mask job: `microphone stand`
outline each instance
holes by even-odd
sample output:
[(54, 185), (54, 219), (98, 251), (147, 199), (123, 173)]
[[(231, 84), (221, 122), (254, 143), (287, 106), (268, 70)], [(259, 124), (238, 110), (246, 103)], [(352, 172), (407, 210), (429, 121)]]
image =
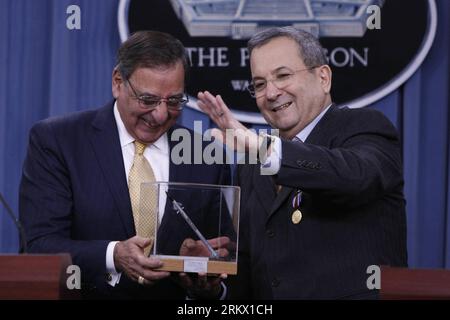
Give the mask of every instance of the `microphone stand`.
[(19, 220), (19, 219), (16, 218), (7, 202), (6, 201), (1, 193), (0, 194), (0, 202), (2, 203), (11, 219), (12, 219), (19, 233), (19, 239), (21, 247), (21, 248), (18, 253), (27, 253), (27, 244), (25, 235), (23, 227)]

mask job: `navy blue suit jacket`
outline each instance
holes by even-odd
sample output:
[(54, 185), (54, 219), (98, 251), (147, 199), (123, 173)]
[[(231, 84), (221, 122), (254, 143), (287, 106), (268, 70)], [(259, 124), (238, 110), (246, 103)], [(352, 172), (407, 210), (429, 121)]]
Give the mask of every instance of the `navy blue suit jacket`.
[[(106, 283), (106, 249), (109, 242), (128, 239), (135, 235), (135, 230), (118, 131), (113, 112), (113, 102), (97, 110), (80, 112), (66, 116), (47, 119), (38, 123), (31, 129), (29, 144), (20, 187), (20, 218), (23, 222), (30, 253), (49, 253), (70, 252), (74, 264), (81, 266), (82, 291), (89, 297), (182, 299), (186, 294), (170, 277), (149, 288), (140, 286), (123, 275), (119, 285), (113, 288)], [(224, 165), (201, 165), (187, 164), (175, 165), (170, 161), (169, 178), (170, 182), (184, 182), (218, 184), (229, 184), (229, 167)], [(173, 219), (173, 212), (165, 213), (159, 232), (160, 242), (165, 244), (163, 251), (177, 253), (182, 240), (180, 229), (187, 227), (184, 221)], [(178, 201), (196, 201), (199, 206), (209, 205), (208, 199), (181, 199), (182, 195), (178, 195)], [(208, 223), (206, 217), (198, 217), (197, 224)], [(170, 148), (175, 144), (169, 139), (174, 128), (168, 131)]]
[[(260, 165), (243, 165), (238, 167), (238, 182), (242, 191), (238, 278), (230, 277), (229, 296), (236, 298), (285, 299), (316, 299), (367, 298), (376, 297), (376, 292), (367, 289), (367, 267), (371, 265), (407, 266), (405, 201), (403, 195), (403, 179), (400, 143), (395, 128), (380, 112), (368, 108), (360, 109), (341, 109), (332, 106), (309, 135), (305, 143), (282, 140), (282, 158), (280, 171), (274, 176), (260, 176)], [(303, 191), (300, 209), (304, 215), (300, 223), (294, 224), (291, 218), (294, 211), (292, 203), (298, 189)], [(283, 185), (281, 191), (277, 194), (275, 185)]]

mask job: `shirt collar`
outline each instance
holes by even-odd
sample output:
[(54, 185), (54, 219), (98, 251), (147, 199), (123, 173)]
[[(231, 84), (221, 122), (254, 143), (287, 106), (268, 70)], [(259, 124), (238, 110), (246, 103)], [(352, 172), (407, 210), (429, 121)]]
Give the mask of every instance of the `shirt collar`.
[(333, 104), (331, 104), (327, 107), (302, 130), (295, 136), (303, 142), (305, 142), (311, 132), (320, 120), (328, 110), (331, 106)]
[[(129, 133), (126, 129), (124, 124), (119, 113), (117, 105), (117, 100), (114, 104), (114, 115), (118, 130), (119, 134), (120, 143), (122, 148), (129, 144), (133, 143), (135, 140)], [(160, 138), (151, 145), (155, 147), (165, 154), (168, 154), (168, 140), (167, 133), (164, 133)]]

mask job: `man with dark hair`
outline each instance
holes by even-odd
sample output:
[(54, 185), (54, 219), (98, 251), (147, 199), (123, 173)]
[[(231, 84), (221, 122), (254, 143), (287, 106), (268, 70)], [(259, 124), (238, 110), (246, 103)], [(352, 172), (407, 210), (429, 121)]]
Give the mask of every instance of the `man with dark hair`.
[(238, 275), (229, 286), (230, 297), (269, 299), (350, 299), (377, 298), (377, 291), (369, 289), (367, 269), (372, 265), (407, 266), (405, 206), (400, 142), (395, 128), (381, 113), (369, 108), (356, 109), (340, 108), (333, 104), (330, 93), (332, 73), (321, 45), (311, 34), (290, 27), (268, 29), (254, 35), (248, 44), (252, 79), (248, 88), (265, 120), (279, 132), (279, 137), (268, 135), (257, 135), (246, 128), (235, 119), (220, 95), (214, 96), (206, 91), (198, 94), (200, 108), (208, 114), (221, 130), (215, 132), (216, 137), (222, 139), (226, 129), (237, 129), (239, 133), (229, 140), (231, 132), (226, 132), (226, 142), (233, 141), (240, 148), (264, 150), (268, 145), (267, 153), (262, 152), (261, 163), (254, 165), (245, 164), (238, 167), (237, 179), (242, 191)]
[[(153, 242), (155, 222), (140, 214), (145, 206), (139, 198), (141, 182), (165, 181), (216, 184), (229, 184), (229, 168), (224, 165), (174, 165), (169, 156), (174, 143), (169, 138), (177, 126), (176, 121), (188, 99), (185, 93), (185, 80), (188, 74), (189, 63), (185, 50), (180, 41), (165, 33), (142, 31), (132, 35), (119, 49), (117, 63), (112, 75), (112, 92), (115, 100), (102, 108), (44, 120), (38, 123), (31, 129), (29, 145), (20, 188), (20, 217), (26, 231), (29, 253), (49, 253), (70, 252), (74, 263), (80, 267), (83, 293), (86, 298), (123, 298), (184, 299), (188, 291), (196, 297), (218, 298), (222, 289), (220, 277), (207, 277), (203, 274), (193, 278), (183, 274), (178, 275), (156, 269), (162, 266), (162, 261), (148, 255)], [(166, 237), (165, 252), (179, 254), (183, 241), (180, 230), (187, 228), (184, 222), (167, 213), (170, 204), (162, 192), (159, 196), (160, 226), (157, 232)], [(147, 210), (156, 210), (156, 197), (152, 207)]]

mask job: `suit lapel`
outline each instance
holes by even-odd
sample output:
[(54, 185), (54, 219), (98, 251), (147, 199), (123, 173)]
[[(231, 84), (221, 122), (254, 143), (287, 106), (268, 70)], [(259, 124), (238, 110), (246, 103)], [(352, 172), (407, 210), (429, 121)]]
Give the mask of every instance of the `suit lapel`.
[(337, 125), (334, 120), (335, 118), (335, 111), (337, 110), (337, 106), (333, 103), (332, 105), (322, 118), (313, 129), (307, 138), (305, 142), (311, 144), (316, 145), (327, 146), (331, 136), (330, 135), (331, 132), (336, 132)]
[(127, 238), (132, 237), (135, 233), (130, 200), (122, 154), (117, 126), (114, 118), (113, 107), (113, 102), (105, 107), (101, 108), (93, 122), (93, 132), (91, 136), (91, 144), (98, 160), (98, 163), (103, 173), (112, 194), (126, 232)]
[[(323, 145), (329, 138), (328, 133), (324, 130), (322, 128), (329, 125), (333, 118), (333, 113), (337, 107), (333, 103), (330, 108), (324, 115), (311, 132), (306, 141), (308, 143), (318, 145)], [(289, 196), (292, 192), (296, 191), (296, 189), (284, 186), (283, 186), (281, 190), (277, 195), (271, 207), (270, 212), (269, 218), (283, 205)]]
[(271, 206), (269, 218), (277, 211), (279, 207), (283, 204), (294, 189), (292, 188), (283, 186), (279, 193), (277, 195), (274, 201)]

